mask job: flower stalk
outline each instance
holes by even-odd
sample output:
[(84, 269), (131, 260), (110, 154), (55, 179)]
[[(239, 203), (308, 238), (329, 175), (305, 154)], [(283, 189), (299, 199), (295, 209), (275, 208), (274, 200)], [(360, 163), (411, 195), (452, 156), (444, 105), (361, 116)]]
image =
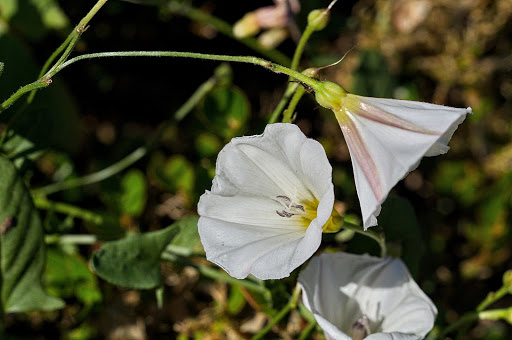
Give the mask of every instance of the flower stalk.
[(259, 332), (250, 339), (255, 340), (262, 339), (265, 335), (269, 331), (284, 317), (292, 310), (296, 308), (301, 291), (301, 287), (297, 284), (288, 303), (286, 304), (272, 320), (269, 324), (268, 324)]
[(348, 222), (345, 220), (342, 226), (342, 228), (346, 230), (350, 230), (370, 238), (377, 242), (379, 246), (381, 251), (380, 253), (380, 257), (383, 258), (387, 256), (387, 249), (385, 237), (383, 233), (378, 232), (371, 230), (364, 230), (364, 228), (358, 225)]
[(46, 73), (46, 77), (52, 77), (63, 69), (76, 62), (82, 60), (98, 58), (117, 57), (173, 57), (190, 58), (206, 60), (233, 62), (248, 63), (263, 67), (275, 73), (280, 73), (285, 74), (313, 88), (317, 88), (321, 83), (299, 72), (281, 65), (277, 63), (271, 62), (261, 58), (249, 56), (237, 56), (225, 55), (207, 54), (190, 52), (168, 51), (128, 51), (126, 52), (106, 52), (87, 54), (82, 55), (72, 58)]

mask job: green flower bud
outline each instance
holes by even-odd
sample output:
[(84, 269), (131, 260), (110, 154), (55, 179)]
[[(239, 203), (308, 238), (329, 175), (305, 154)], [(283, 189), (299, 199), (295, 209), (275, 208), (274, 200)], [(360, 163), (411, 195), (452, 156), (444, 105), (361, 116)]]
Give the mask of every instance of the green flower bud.
[(241, 19), (236, 22), (233, 27), (233, 34), (235, 37), (240, 39), (256, 35), (261, 29), (261, 28), (258, 22), (257, 17), (254, 12), (248, 13)]
[(316, 100), (320, 105), (324, 107), (332, 110), (336, 112), (340, 110), (342, 107), (343, 98), (346, 96), (346, 91), (342, 87), (335, 83), (327, 81), (323, 81), (325, 82), (320, 82), (319, 86), (315, 88), (315, 96)]
[(511, 292), (512, 294), (512, 270), (508, 270), (504, 273), (503, 278), (503, 286), (507, 288), (509, 292)]
[(318, 79), (318, 75), (320, 70), (319, 68), (308, 68), (304, 70), (301, 73), (311, 78)]
[(329, 20), (330, 15), (330, 11), (329, 11), (325, 9), (318, 9), (311, 11), (308, 15), (308, 25), (312, 27), (315, 31), (319, 31), (323, 30), (326, 26)]

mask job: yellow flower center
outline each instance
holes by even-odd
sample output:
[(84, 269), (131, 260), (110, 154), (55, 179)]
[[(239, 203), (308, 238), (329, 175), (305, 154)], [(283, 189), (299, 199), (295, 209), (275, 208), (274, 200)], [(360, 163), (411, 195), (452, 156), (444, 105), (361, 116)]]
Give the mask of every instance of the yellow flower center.
[[(287, 196), (281, 195), (276, 197), (277, 201), (283, 205), (283, 210), (276, 210), (276, 213), (283, 218), (292, 218), (297, 219), (304, 228), (307, 229), (313, 219), (317, 218), (317, 211), (319, 203), (318, 200), (303, 202), (295, 202)], [(342, 225), (343, 220), (333, 207), (331, 215), (327, 221), (323, 226), (323, 232), (331, 233), (339, 231)]]

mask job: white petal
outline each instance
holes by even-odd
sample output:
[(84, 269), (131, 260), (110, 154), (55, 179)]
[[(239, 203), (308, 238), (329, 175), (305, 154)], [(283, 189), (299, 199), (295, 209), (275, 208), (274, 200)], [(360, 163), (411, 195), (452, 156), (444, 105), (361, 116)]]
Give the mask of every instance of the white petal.
[(309, 139), (304, 142), (300, 151), (300, 164), (296, 164), (302, 169), (303, 175), (303, 181), (308, 189), (313, 193), (316, 198), (322, 197), (325, 192), (329, 190), (333, 191), (332, 180), (332, 168), (328, 160), (324, 149), (322, 145), (316, 141), (311, 139)]
[(425, 103), (399, 100), (363, 97), (347, 95), (350, 104), (342, 114), (346, 114), (349, 119), (339, 120), (352, 157), (355, 181), (360, 202), (365, 229), (378, 223), (376, 219), (380, 211), (380, 206), (396, 183), (416, 167), (423, 156), (434, 156), (445, 152), (449, 149), (446, 144), (459, 124), (463, 121), (470, 109), (460, 109)]
[[(299, 282), (303, 288), (303, 302), (313, 314), (323, 317), (322, 323), (329, 322), (342, 333), (350, 335), (353, 323), (365, 314), (369, 319), (372, 333), (376, 333), (372, 339), (383, 339), (390, 338), (385, 333), (390, 333), (394, 336), (403, 333), (414, 338), (423, 338), (433, 326), (437, 311), (430, 299), (425, 295), (410, 276), (405, 266), (401, 260), (388, 258), (386, 259), (342, 253), (335, 254), (323, 254), (312, 259), (308, 265), (299, 275)], [(329, 334), (333, 336), (331, 326)]]
[(304, 226), (300, 216), (293, 216), (289, 218), (279, 216), (275, 211), (283, 208), (278, 202), (267, 198), (238, 196), (230, 197), (224, 197), (207, 192), (201, 196), (198, 206), (199, 220), (199, 232), (208, 260), (217, 264), (235, 278), (245, 278), (249, 273), (261, 279), (277, 279), (289, 276), (292, 271), (303, 263), (315, 253), (321, 243), (322, 228), (331, 215), (334, 202), (334, 193), (331, 182), (331, 188), (325, 193), (320, 202), (317, 211), (317, 218), (311, 221), (309, 226)]
[[(330, 219), (334, 203), (334, 191), (332, 181), (332, 170), (322, 146), (318, 142), (306, 138), (297, 126), (290, 124), (273, 124), (267, 126), (263, 135), (235, 138), (221, 151), (217, 160), (216, 176), (213, 181), (212, 190), (201, 196), (198, 206), (199, 220), (199, 233), (208, 259), (222, 267), (233, 277), (243, 278), (250, 274), (262, 279), (279, 279), (287, 276), (296, 268), (306, 261), (320, 246), (323, 225)], [(290, 213), (286, 200), (291, 204), (305, 205), (305, 215), (282, 216), (283, 209)], [(288, 197), (283, 202), (282, 196)]]
[(282, 211), (284, 206), (275, 200), (254, 196), (225, 196), (215, 195), (208, 192), (201, 196), (198, 206), (198, 212), (200, 216), (207, 217), (223, 221), (261, 228), (272, 228), (281, 229), (283, 232), (296, 231), (300, 233), (305, 233), (305, 228), (304, 223), (299, 215), (292, 216), (288, 218), (280, 216), (276, 211)]
[[(331, 176), (332, 170), (323, 149), (319, 143), (306, 137), (295, 124), (269, 124), (262, 135), (234, 138), (219, 154), (216, 166), (216, 174), (212, 188), (212, 192), (216, 194), (229, 195), (240, 194), (273, 197), (281, 195), (291, 196), (298, 194), (303, 196), (312, 194), (319, 200), (327, 185), (332, 182)], [(316, 166), (308, 166), (312, 163)], [(325, 168), (321, 172), (319, 168)]]
[(272, 228), (256, 228), (252, 226), (233, 223), (201, 216), (198, 223), (200, 237), (208, 259), (220, 266), (235, 278), (241, 279), (251, 274), (261, 279), (278, 279), (288, 276), (297, 267), (312, 255), (320, 245), (322, 230), (321, 226), (313, 224), (306, 230), (292, 230)]
[(424, 338), (419, 336), (414, 335), (395, 332), (391, 333), (380, 333), (372, 334), (364, 339), (365, 340), (420, 340)]

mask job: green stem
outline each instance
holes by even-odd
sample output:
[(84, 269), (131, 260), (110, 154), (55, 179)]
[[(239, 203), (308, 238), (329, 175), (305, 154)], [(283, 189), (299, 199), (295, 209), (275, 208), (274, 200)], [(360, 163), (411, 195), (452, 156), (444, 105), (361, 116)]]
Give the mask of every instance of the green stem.
[(272, 113), (268, 121), (268, 124), (272, 124), (276, 122), (291, 96), (293, 95), (299, 85), (299, 84), (294, 82), (289, 84), (285, 92), (285, 93), (276, 107)]
[(50, 67), (52, 63), (65, 49), (67, 47), (74, 36), (76, 31), (72, 31), (67, 37), (63, 43), (52, 53), (43, 66), (39, 74), (38, 78), (41, 78), (47, 71)]
[[(311, 35), (315, 30), (309, 23), (302, 35), (295, 50), (290, 68), (291, 69), (297, 71), (305, 46)], [(289, 83), (284, 95), (271, 115), (267, 124), (271, 124), (276, 122), (290, 98), (295, 92), (297, 88), (298, 84), (294, 83)], [(289, 122), (292, 112), (287, 118), (283, 117), (283, 122)], [(292, 79), (290, 76), (290, 82)], [(298, 103), (298, 99), (296, 105)]]
[(198, 88), (180, 108), (175, 112), (174, 117), (175, 121), (180, 121), (190, 112), (191, 112), (194, 107), (196, 107), (199, 102), (217, 85), (218, 81), (217, 77), (214, 76), (199, 86)]
[(229, 37), (238, 41), (269, 59), (283, 65), (290, 65), (290, 59), (280, 52), (274, 49), (265, 49), (256, 39), (249, 37), (250, 38), (239, 39), (233, 35), (232, 26), (228, 23), (201, 10), (192, 7), (186, 3), (181, 1), (170, 1), (168, 8), (171, 13), (182, 15), (189, 18), (191, 20), (207, 24), (211, 26), (221, 33)]
[(301, 99), (305, 92), (305, 90), (303, 87), (299, 87), (293, 96), (286, 110), (284, 111), (283, 116), (282, 122), (285, 123), (291, 123), (293, 114), (295, 111), (296, 107)]
[(297, 284), (294, 290), (292, 296), (287, 304), (281, 310), (272, 320), (268, 325), (250, 339), (253, 340), (262, 339), (265, 335), (267, 333), (283, 318), (288, 314), (291, 310), (296, 308), (298, 300), (300, 296), (301, 288)]
[(53, 235), (45, 235), (45, 244), (66, 244), (85, 245), (89, 245), (94, 244), (98, 242), (96, 235), (84, 234), (77, 235), (73, 234), (67, 235), (60, 235), (57, 234)]
[(493, 303), (507, 294), (508, 294), (508, 288), (504, 286), (497, 291), (495, 292), (490, 292), (482, 302), (477, 306), (476, 311), (479, 312), (483, 311), (486, 308)]
[(42, 88), (46, 87), (52, 82), (48, 79), (41, 79), (29, 84), (28, 84), (24, 86), (19, 89), (0, 105), (0, 113), (7, 109), (9, 107), (13, 104), (22, 96), (28, 92)]
[(363, 227), (351, 223), (346, 221), (345, 221), (341, 228), (351, 230), (368, 237), (373, 239), (374, 240), (379, 244), (381, 251), (380, 257), (385, 257), (387, 253), (387, 249), (384, 235), (381, 233), (376, 232), (372, 230), (367, 230), (365, 231)]
[(302, 35), (295, 50), (294, 54), (290, 68), (294, 70), (298, 70), (299, 63), (308, 40), (312, 34), (315, 30), (311, 25), (308, 25)]
[[(51, 64), (55, 59), (69, 44), (69, 43), (72, 39), (74, 34), (73, 35), (73, 31), (65, 40), (52, 54), (45, 63), (42, 68), (38, 77), (39, 78), (41, 78), (49, 68)], [(27, 99), (27, 103), (30, 104), (33, 100), (37, 92), (38, 91), (32, 91)]]
[(313, 330), (316, 326), (317, 324), (316, 322), (312, 322), (308, 324), (308, 325), (301, 333), (298, 339), (299, 340), (303, 340), (310, 339), (309, 335)]
[[(0, 109), (0, 113), (6, 109), (19, 99), (23, 95), (30, 91), (34, 91), (47, 86), (51, 83), (51, 78), (56, 72), (52, 72), (58, 67), (67, 59), (74, 48), (78, 40), (85, 29), (86, 26), (91, 19), (108, 0), (98, 0), (97, 2), (84, 18), (80, 22), (61, 45), (50, 57), (44, 65), (38, 80), (30, 84), (24, 86), (17, 91), (1, 104)], [(66, 49), (60, 58), (46, 75), (42, 75), (45, 70), (64, 48), (67, 47)], [(34, 99), (35, 94), (31, 94), (27, 101), (29, 103)]]
[(56, 212), (83, 219), (83, 220), (99, 225), (103, 223), (103, 217), (100, 215), (84, 209), (65, 203), (58, 202), (54, 202), (50, 201), (43, 197), (33, 197), (34, 203), (37, 208), (47, 210), (52, 210)]
[(66, 40), (70, 39), (70, 41), (65, 50), (59, 59), (54, 65), (46, 74), (50, 78), (53, 70), (61, 65), (69, 56), (74, 49), (79, 39), (82, 34), (87, 28), (88, 23), (92, 18), (101, 8), (108, 0), (98, 0), (96, 4), (91, 9), (86, 16), (84, 16), (80, 22), (76, 26), (70, 34)]
[(510, 323), (512, 323), (512, 307), (508, 307), (510, 308), (498, 309), (488, 310), (479, 312), (479, 319), (482, 320), (498, 320), (502, 319)]
[(106, 52), (81, 55), (68, 60), (58, 67), (46, 74), (49, 77), (53, 77), (52, 76), (66, 67), (78, 61), (88, 59), (112, 57), (170, 57), (193, 58), (197, 59), (221, 61), (247, 63), (263, 67), (273, 72), (285, 74), (297, 80), (306, 84), (314, 89), (318, 87), (320, 82), (309, 77), (301, 73), (276, 63), (265, 60), (257, 57), (247, 56), (238, 56), (224, 55), (208, 54), (189, 52), (165, 51), (129, 51), (127, 52)]
[(148, 148), (147, 146), (141, 146), (124, 158), (117, 162), (97, 172), (82, 177), (69, 179), (65, 181), (52, 184), (33, 190), (32, 193), (35, 196), (45, 196), (60, 191), (99, 182), (120, 172), (128, 167), (146, 155)]
[(473, 322), (479, 318), (478, 313), (473, 311), (467, 313), (462, 316), (455, 322), (443, 330), (437, 337), (439, 339), (445, 339), (446, 335), (449, 334), (458, 328), (469, 323)]
[[(87, 25), (92, 18), (102, 7), (108, 0), (98, 0), (96, 4), (90, 10), (75, 27), (65, 40), (52, 54), (45, 63), (39, 74), (39, 78), (43, 77), (52, 63), (59, 55), (63, 51), (64, 51), (57, 62), (53, 65), (49, 72), (62, 64), (67, 59), (74, 49), (84, 31), (86, 30)], [(35, 96), (37, 91), (33, 91), (26, 100), (29, 105), (33, 100)], [(52, 78), (49, 75), (48, 79)]]

